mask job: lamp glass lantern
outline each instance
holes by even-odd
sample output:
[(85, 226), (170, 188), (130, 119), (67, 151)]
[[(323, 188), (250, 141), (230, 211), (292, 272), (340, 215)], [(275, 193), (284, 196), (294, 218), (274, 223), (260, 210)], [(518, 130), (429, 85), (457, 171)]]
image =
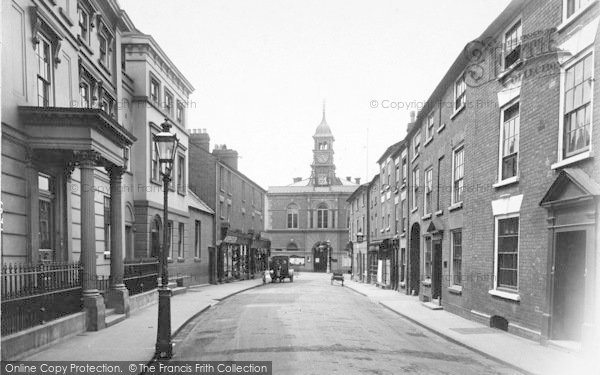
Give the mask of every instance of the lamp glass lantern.
[(165, 122), (161, 125), (162, 131), (154, 135), (154, 145), (157, 153), (162, 174), (169, 177), (170, 175), (174, 161), (175, 155), (179, 142), (176, 134), (170, 132), (171, 125), (166, 119)]

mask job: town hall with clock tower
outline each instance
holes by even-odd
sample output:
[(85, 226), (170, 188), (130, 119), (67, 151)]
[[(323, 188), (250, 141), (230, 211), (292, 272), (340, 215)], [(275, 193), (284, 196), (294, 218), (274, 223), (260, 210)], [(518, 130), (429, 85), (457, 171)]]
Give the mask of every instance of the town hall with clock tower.
[(325, 106), (323, 106), (322, 118), (313, 136), (313, 154), (309, 178), (296, 177), (290, 185), (269, 187), (267, 194), (266, 213), (266, 235), (271, 241), (271, 255), (288, 255), (293, 268), (299, 271), (329, 272), (339, 270), (346, 271), (350, 269), (351, 263), (348, 245), (348, 225), (346, 200), (360, 184), (360, 180), (349, 177), (342, 179), (336, 176), (333, 144), (335, 139), (326, 119)]

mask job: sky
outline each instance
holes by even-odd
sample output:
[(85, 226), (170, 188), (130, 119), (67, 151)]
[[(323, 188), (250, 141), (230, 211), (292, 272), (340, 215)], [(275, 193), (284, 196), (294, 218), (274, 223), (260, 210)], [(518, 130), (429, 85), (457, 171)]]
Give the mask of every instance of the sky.
[(378, 170), (376, 162), (388, 146), (404, 138), (411, 110), (417, 110), (427, 99), (467, 42), (477, 38), (508, 4), (510, 0), (456, 0), (419, 1), (363, 0), (118, 0), (140, 32), (152, 35), (173, 62), (196, 89), (189, 100), (187, 128), (205, 128), (211, 137), (211, 150), (217, 143), (239, 152), (239, 170), (264, 188), (291, 184), (294, 177), (309, 178), (312, 159), (313, 135), (322, 118), (322, 107), (325, 100), (327, 121), (335, 137), (334, 158), (338, 178), (360, 177), (362, 182), (369, 180)]

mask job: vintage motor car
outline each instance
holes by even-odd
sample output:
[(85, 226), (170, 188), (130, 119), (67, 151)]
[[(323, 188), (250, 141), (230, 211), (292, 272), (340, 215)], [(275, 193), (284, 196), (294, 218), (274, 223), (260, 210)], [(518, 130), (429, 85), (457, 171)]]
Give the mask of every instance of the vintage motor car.
[[(272, 282), (278, 281), (280, 282), (284, 281), (285, 278), (289, 278), (290, 282), (293, 282), (294, 273), (293, 269), (289, 267), (289, 256), (279, 255), (271, 257), (270, 263), (269, 274)], [(263, 281), (266, 282), (265, 278)]]

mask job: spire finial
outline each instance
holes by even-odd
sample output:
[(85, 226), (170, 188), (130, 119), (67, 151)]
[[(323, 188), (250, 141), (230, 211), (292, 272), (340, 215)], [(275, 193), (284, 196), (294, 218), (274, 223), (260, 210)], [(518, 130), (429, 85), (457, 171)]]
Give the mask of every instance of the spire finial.
[(326, 101), (324, 98), (323, 100), (323, 120), (325, 120), (326, 105)]

